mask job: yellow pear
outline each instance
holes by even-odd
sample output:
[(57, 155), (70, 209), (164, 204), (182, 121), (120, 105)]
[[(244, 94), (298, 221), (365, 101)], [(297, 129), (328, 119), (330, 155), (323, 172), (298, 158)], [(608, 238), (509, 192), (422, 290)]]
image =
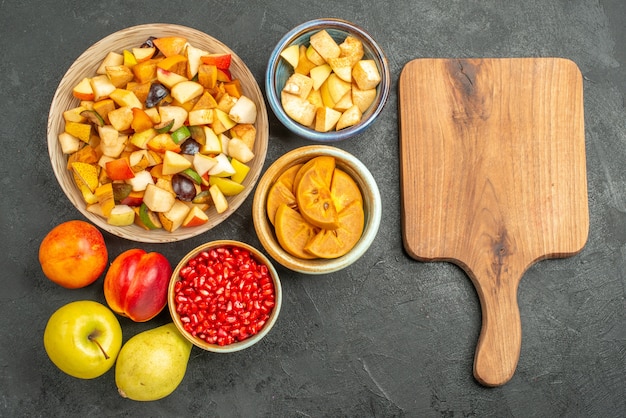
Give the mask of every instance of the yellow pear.
[(137, 334), (130, 339), (123, 345), (116, 362), (115, 377), (117, 387), (121, 396), (138, 401), (151, 401), (163, 398), (172, 393), (182, 381), (186, 371), (192, 345), (187, 339), (182, 336), (173, 323), (165, 325)]

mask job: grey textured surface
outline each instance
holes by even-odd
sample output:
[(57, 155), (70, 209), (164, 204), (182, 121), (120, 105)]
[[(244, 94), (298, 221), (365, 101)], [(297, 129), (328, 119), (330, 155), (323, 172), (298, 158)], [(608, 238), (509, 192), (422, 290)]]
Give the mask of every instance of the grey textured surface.
[[(626, 42), (626, 5), (620, 0), (443, 1), (439, 0), (282, 2), (274, 0), (241, 2), (160, 1), (30, 2), (7, 0), (0, 3), (0, 76), (2, 128), (0, 225), (2, 229), (0, 315), (0, 416), (177, 416), (246, 417), (392, 416), (607, 417), (626, 416), (626, 169)], [(261, 344), (243, 352), (224, 356), (193, 350), (186, 377), (177, 391), (164, 400), (145, 404), (124, 400), (116, 394), (113, 372), (87, 382), (63, 374), (47, 359), (41, 338), (49, 314), (71, 300), (90, 299), (104, 302), (101, 280), (83, 290), (67, 291), (44, 279), (36, 258), (41, 238), (57, 223), (81, 217), (64, 196), (51, 170), (46, 145), (46, 117), (55, 88), (72, 61), (94, 42), (115, 31), (136, 24), (162, 22), (181, 24), (200, 29), (226, 43), (244, 59), (261, 86), (270, 50), (283, 34), (300, 22), (319, 17), (340, 17), (360, 24), (379, 41), (389, 57), (394, 85), (389, 101), (379, 120), (362, 136), (337, 145), (362, 159), (377, 179), (383, 201), (383, 224), (373, 246), (361, 260), (342, 272), (315, 278), (280, 269), (285, 297), (282, 313), (274, 329)], [(406, 256), (401, 240), (396, 79), (406, 62), (423, 57), (525, 57), (560, 56), (574, 60), (583, 72), (591, 234), (584, 250), (573, 258), (541, 261), (526, 272), (518, 292), (523, 334), (519, 366), (510, 383), (490, 390), (479, 385), (472, 377), (472, 360), (480, 326), (480, 307), (470, 281), (458, 267), (444, 263), (419, 263)], [(191, 248), (211, 239), (232, 238), (259, 245), (251, 222), (251, 196), (230, 220), (203, 236), (171, 245), (136, 244), (105, 234), (111, 258), (135, 246), (164, 253), (174, 265)], [(305, 142), (289, 135), (270, 114), (270, 144), (266, 164)], [(136, 324), (123, 319), (124, 339), (170, 320), (165, 312), (149, 323)]]

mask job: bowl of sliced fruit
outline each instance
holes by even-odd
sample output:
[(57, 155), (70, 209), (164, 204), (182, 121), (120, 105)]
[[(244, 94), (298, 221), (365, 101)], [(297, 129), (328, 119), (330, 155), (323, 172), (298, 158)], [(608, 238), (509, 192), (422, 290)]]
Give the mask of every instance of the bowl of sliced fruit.
[(276, 117), (292, 132), (302, 137), (319, 142), (331, 142), (343, 140), (360, 134), (370, 126), (385, 106), (391, 85), (389, 64), (382, 49), (369, 33), (352, 23), (340, 19), (326, 18), (304, 22), (285, 34), (273, 50), (267, 66), (265, 82), (268, 101)]
[(257, 185), (253, 202), (253, 221), (256, 232), (262, 245), (272, 258), (282, 265), (294, 271), (309, 274), (324, 274), (341, 270), (360, 259), (375, 239), (381, 222), (382, 206), (379, 190), (371, 173), (359, 159), (345, 151), (329, 145), (312, 145), (294, 149), (277, 159), (265, 172)]
[(195, 29), (171, 24), (146, 24), (118, 31), (92, 45), (68, 68), (55, 93), (49, 111), (47, 141), (52, 167), (62, 189), (73, 205), (89, 220), (110, 233), (134, 241), (158, 243), (186, 239), (207, 231), (226, 219), (243, 203), (254, 187), (260, 175), (267, 151), (269, 128), (263, 96), (253, 75), (238, 55), (217, 39)]

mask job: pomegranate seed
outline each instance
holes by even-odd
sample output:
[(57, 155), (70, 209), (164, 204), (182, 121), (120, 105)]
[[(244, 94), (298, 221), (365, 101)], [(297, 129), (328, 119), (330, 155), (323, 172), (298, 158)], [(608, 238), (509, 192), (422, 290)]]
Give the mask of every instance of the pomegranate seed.
[(262, 329), (275, 305), (275, 289), (267, 266), (256, 261), (247, 249), (231, 246), (225, 246), (202, 252), (190, 260), (180, 271), (180, 279), (174, 287), (176, 309), (186, 331), (211, 344), (226, 345), (248, 338)]

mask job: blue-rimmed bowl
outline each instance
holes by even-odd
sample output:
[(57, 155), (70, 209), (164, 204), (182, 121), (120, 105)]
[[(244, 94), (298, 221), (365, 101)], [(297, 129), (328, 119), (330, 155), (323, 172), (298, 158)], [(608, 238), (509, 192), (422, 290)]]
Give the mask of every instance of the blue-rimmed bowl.
[[(271, 55), (267, 67), (265, 83), (267, 99), (274, 113), (281, 123), (298, 136), (320, 142), (331, 142), (340, 141), (362, 133), (369, 127), (382, 110), (388, 98), (391, 83), (389, 65), (384, 52), (375, 40), (363, 29), (345, 20), (330, 18), (324, 18), (305, 22), (297, 26), (290, 31), (278, 42)], [(344, 41), (346, 36), (350, 35), (362, 41), (364, 52), (364, 59), (373, 59), (376, 63), (382, 80), (377, 87), (377, 94), (373, 103), (363, 114), (361, 122), (354, 126), (337, 131), (319, 132), (298, 123), (291, 119), (284, 111), (281, 104), (281, 92), (287, 80), (293, 72), (292, 66), (280, 57), (280, 53), (286, 48), (294, 44), (309, 46), (309, 40), (312, 35), (324, 28), (338, 44)]]

